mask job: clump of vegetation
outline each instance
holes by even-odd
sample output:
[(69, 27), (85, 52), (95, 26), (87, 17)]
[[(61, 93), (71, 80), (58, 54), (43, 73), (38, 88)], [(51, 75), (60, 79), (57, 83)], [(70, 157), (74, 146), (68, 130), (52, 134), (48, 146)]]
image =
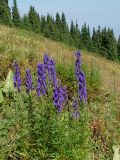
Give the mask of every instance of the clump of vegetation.
[[(78, 160), (81, 159), (100, 159), (111, 160), (113, 156), (112, 146), (118, 144), (119, 135), (118, 132), (119, 124), (114, 122), (119, 119), (115, 106), (117, 106), (115, 96), (109, 93), (103, 92), (100, 88), (101, 79), (99, 74), (92, 64), (92, 71), (88, 69), (81, 61), (81, 55), (78, 51), (76, 54), (75, 66), (71, 65), (66, 66), (59, 62), (55, 67), (55, 61), (46, 54), (44, 56), (43, 63), (38, 63), (37, 71), (28, 69), (24, 72), (26, 76), (24, 78), (23, 72), (16, 62), (14, 62), (14, 77), (12, 71), (10, 71), (6, 82), (1, 85), (0, 94), (1, 99), (0, 104), (1, 121), (2, 121), (0, 129), (0, 159), (5, 159), (72, 159)], [(109, 131), (116, 132), (116, 135), (111, 135)], [(95, 91), (95, 99), (93, 96), (93, 91)], [(8, 86), (6, 91), (4, 86)], [(86, 84), (88, 88), (86, 93)], [(84, 79), (86, 74), (86, 80)]]
[[(24, 82), (21, 81), (20, 71), (16, 61), (14, 65), (15, 71), (13, 76), (12, 72), (9, 73), (10, 78), (7, 80), (10, 84), (8, 90), (8, 94), (1, 103), (1, 112), (2, 114), (1, 119), (3, 123), (1, 125), (1, 135), (2, 139), (1, 144), (1, 158), (4, 159), (14, 158), (27, 159), (33, 159), (37, 158), (46, 159), (79, 159), (79, 158), (91, 156), (89, 152), (90, 151), (89, 138), (89, 127), (87, 124), (87, 119), (85, 111), (86, 109), (85, 103), (87, 102), (87, 97), (85, 76), (83, 71), (81, 69), (81, 55), (79, 51), (76, 54), (77, 57), (76, 62), (76, 77), (78, 81), (78, 94), (74, 93), (79, 98), (68, 97), (67, 91), (67, 87), (62, 87), (62, 84), (57, 78), (54, 60), (50, 58), (45, 54), (43, 64), (38, 63), (37, 80), (37, 85), (32, 81), (32, 77), (31, 73), (29, 69), (26, 70), (26, 81)], [(10, 90), (10, 85), (12, 89), (14, 84), (15, 90), (16, 91)], [(2, 99), (6, 92), (2, 89), (3, 94)], [(84, 132), (81, 135), (81, 130)], [(24, 85), (25, 82), (26, 88)]]

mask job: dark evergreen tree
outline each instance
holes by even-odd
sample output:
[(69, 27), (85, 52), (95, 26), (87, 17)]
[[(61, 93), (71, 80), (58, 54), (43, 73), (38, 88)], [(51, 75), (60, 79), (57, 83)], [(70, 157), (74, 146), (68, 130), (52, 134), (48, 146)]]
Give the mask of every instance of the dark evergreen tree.
[(16, 0), (12, 1), (14, 2), (12, 9), (12, 21), (14, 25), (14, 26), (19, 27), (20, 27), (21, 23), (20, 16), (17, 5), (17, 1)]
[(119, 61), (120, 59), (120, 36), (119, 36), (117, 44), (117, 50), (118, 54), (117, 55)]
[(22, 19), (22, 27), (27, 30), (31, 30), (30, 29), (29, 17), (26, 15), (24, 15)]
[(98, 52), (97, 42), (98, 38), (97, 33), (95, 29), (96, 28), (93, 28), (92, 41), (93, 46), (93, 50), (94, 52)]
[(92, 51), (93, 49), (92, 40), (90, 32), (90, 29), (88, 25), (88, 48), (87, 46), (88, 51)]
[(64, 13), (62, 13), (61, 22), (61, 41), (65, 43), (69, 43), (70, 36), (69, 31), (68, 24), (67, 26), (66, 18)]
[(41, 31), (40, 27), (41, 29), (41, 25), (40, 18), (39, 14), (38, 14), (33, 6), (30, 6), (30, 9), (28, 14), (30, 26), (31, 30), (32, 30), (37, 33), (40, 33)]
[(94, 29), (96, 28), (93, 28), (92, 41), (93, 52), (99, 53), (101, 49), (101, 42), (102, 38), (100, 26), (99, 25), (97, 30)]
[(54, 35), (56, 35), (56, 39), (59, 41), (62, 41), (61, 33), (62, 35), (61, 31), (62, 33), (62, 24), (60, 16), (58, 12), (56, 14), (55, 26), (55, 30), (56, 34)]
[(41, 32), (44, 36), (45, 32), (46, 24), (46, 20), (45, 16), (41, 16)]
[(102, 31), (102, 40), (100, 53), (107, 58), (113, 60), (117, 58), (117, 45), (116, 40), (114, 36), (113, 30), (109, 29), (107, 31), (106, 26)]
[(54, 26), (55, 23), (53, 18), (51, 18), (53, 17), (48, 14), (47, 15), (47, 18), (45, 30), (45, 33), (44, 33), (46, 37), (49, 37), (55, 40), (56, 39), (55, 35), (56, 37), (55, 32), (55, 24)]
[(70, 34), (72, 39), (71, 44), (74, 46), (76, 46), (75, 40), (76, 38), (76, 26), (75, 26), (73, 21), (71, 21), (70, 32)]
[(82, 27), (82, 43), (85, 49), (87, 49), (89, 51), (93, 50), (92, 49), (92, 42), (90, 34), (89, 25), (87, 28), (86, 24), (86, 22)]
[(0, 23), (2, 24), (9, 25), (13, 24), (11, 22), (11, 18), (10, 9), (8, 5), (8, 0), (7, 1), (5, 0), (0, 0)]
[(81, 33), (77, 22), (76, 21), (75, 31), (75, 35), (74, 40), (76, 45), (74, 45), (80, 49), (82, 49), (83, 48), (82, 43)]

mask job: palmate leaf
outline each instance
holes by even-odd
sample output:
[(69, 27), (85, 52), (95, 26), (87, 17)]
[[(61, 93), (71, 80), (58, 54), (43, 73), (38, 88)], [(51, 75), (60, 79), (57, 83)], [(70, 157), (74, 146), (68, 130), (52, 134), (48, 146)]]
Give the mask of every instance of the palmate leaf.
[(3, 90), (2, 88), (3, 92), (8, 93), (9, 92), (13, 92), (14, 90), (14, 86), (13, 77), (14, 75), (12, 70), (8, 70), (10, 71), (8, 72), (7, 77), (5, 81), (4, 87)]
[(0, 89), (0, 105), (4, 100), (4, 99), (1, 88)]

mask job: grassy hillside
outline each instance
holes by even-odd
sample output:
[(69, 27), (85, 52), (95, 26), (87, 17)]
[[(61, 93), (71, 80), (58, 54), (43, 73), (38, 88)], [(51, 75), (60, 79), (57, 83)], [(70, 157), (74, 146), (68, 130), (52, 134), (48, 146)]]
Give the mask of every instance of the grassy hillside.
[[(29, 103), (29, 99), (26, 95), (23, 87), (23, 91), (19, 96), (18, 94), (12, 95), (5, 95), (5, 102), (0, 107), (0, 121), (2, 121), (0, 133), (0, 159), (40, 159), (40, 155), (42, 159), (69, 160), (113, 160), (113, 145), (120, 145), (120, 105), (120, 64), (115, 63), (93, 54), (82, 51), (83, 67), (86, 76), (88, 96), (88, 105), (80, 107), (80, 111), (81, 117), (79, 121), (69, 122), (68, 118), (69, 116), (68, 112), (66, 112), (61, 116), (57, 118), (52, 109), (51, 112), (52, 117), (50, 122), (52, 129), (48, 128), (46, 119), (42, 113), (47, 113), (43, 106), (53, 106), (50, 98), (42, 98), (41, 101), (35, 97), (35, 92), (32, 93), (33, 97), (32, 102), (34, 110), (34, 114), (31, 118), (37, 120), (34, 122), (29, 121), (31, 125), (36, 122), (35, 128), (35, 132), (37, 139), (37, 150), (31, 144), (30, 146), (29, 131), (31, 131), (27, 118), (27, 112), (26, 107)], [(30, 68), (34, 77), (35, 75), (38, 61), (42, 61), (44, 53), (46, 52), (56, 60), (57, 76), (61, 79), (61, 83), (67, 86), (68, 92), (71, 99), (75, 94), (76, 89), (75, 84), (74, 72), (75, 58), (74, 54), (77, 49), (64, 44), (55, 42), (33, 33), (13, 28), (9, 28), (5, 26), (0, 26), (0, 83), (4, 84), (5, 79), (9, 69), (13, 69), (13, 61), (16, 60), (19, 65), (23, 82), (25, 79), (25, 68)], [(47, 135), (45, 131), (50, 130), (53, 138), (51, 142), (53, 145), (49, 151), (49, 146), (46, 146), (46, 140), (44, 139)], [(43, 136), (39, 131), (44, 122), (46, 126)], [(42, 142), (42, 136), (44, 141), (44, 146), (39, 146)], [(71, 101), (67, 104), (71, 107)], [(55, 135), (60, 136), (57, 140)], [(51, 98), (51, 87), (49, 95)], [(40, 108), (37, 107), (41, 104)], [(39, 115), (41, 115), (41, 119)]]
[[(59, 43), (55, 42), (38, 35), (22, 30), (15, 29), (6, 27), (7, 26), (0, 26), (0, 57), (2, 61), (3, 57), (4, 59), (5, 60), (0, 62), (0, 66), (3, 66), (5, 62), (6, 63), (5, 68), (3, 70), (7, 71), (6, 69), (10, 63), (11, 62), (15, 59), (19, 60), (19, 62), (22, 58), (27, 60), (24, 62), (20, 62), (24, 64), (26, 68), (28, 64), (26, 61), (29, 60), (26, 58), (30, 58), (33, 60), (32, 63), (35, 64), (38, 59), (41, 59), (42, 55), (46, 52), (57, 60), (57, 61), (66, 65), (69, 63), (73, 64), (74, 62), (74, 52), (78, 49)], [(105, 59), (97, 55), (96, 56), (91, 54), (84, 51), (83, 50), (83, 55), (82, 55), (84, 63), (90, 68), (94, 66), (98, 68), (101, 74), (102, 78), (102, 84), (104, 88), (108, 89), (120, 91), (120, 64), (115, 63)], [(9, 60), (7, 64), (7, 60), (7, 59), (11, 60)]]

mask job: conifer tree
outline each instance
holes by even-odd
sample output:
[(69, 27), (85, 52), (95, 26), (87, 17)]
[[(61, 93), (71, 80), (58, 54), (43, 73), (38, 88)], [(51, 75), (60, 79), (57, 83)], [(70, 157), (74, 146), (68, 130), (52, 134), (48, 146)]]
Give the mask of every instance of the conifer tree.
[(97, 41), (97, 37), (98, 39), (97, 33), (95, 29), (96, 28), (93, 28), (92, 41), (93, 46), (93, 50), (94, 52), (98, 52)]
[(27, 30), (31, 30), (30, 29), (29, 17), (26, 15), (24, 15), (22, 19), (22, 27)]
[(21, 24), (19, 10), (18, 12), (17, 1), (16, 0), (12, 1), (14, 2), (12, 9), (12, 21), (14, 25), (14, 26), (19, 27), (20, 27)]
[(41, 33), (44, 35), (45, 34), (46, 22), (45, 16), (41, 16)]
[(51, 39), (56, 39), (55, 35), (55, 31), (54, 22), (55, 24), (53, 17), (52, 19), (52, 15), (51, 17), (48, 13), (47, 16), (47, 18), (45, 30), (45, 36), (48, 37), (53, 38)]
[(74, 40), (76, 45), (74, 45), (80, 49), (82, 49), (83, 46), (82, 45), (81, 33), (77, 22), (76, 21), (75, 32), (75, 36)]
[(55, 27), (56, 27), (55, 30), (56, 34), (56, 38), (58, 41), (62, 41), (61, 33), (62, 31), (62, 27), (61, 29), (62, 25), (62, 24), (60, 16), (58, 12), (56, 14)]
[(86, 50), (91, 51), (92, 49), (92, 42), (90, 34), (89, 25), (87, 28), (86, 23), (84, 23), (84, 25), (82, 27), (82, 43), (85, 49), (88, 49)]
[(33, 6), (30, 6), (30, 9), (28, 14), (30, 26), (31, 30), (32, 30), (37, 33), (40, 33), (41, 29), (40, 30), (41, 26), (40, 18), (39, 14), (38, 14)]
[(2, 24), (9, 25), (13, 24), (11, 22), (11, 18), (10, 9), (8, 5), (8, 0), (7, 1), (5, 0), (0, 0), (0, 23)]
[(117, 50), (118, 54), (117, 55), (119, 61), (120, 59), (120, 36), (119, 36), (117, 44)]
[(116, 40), (114, 36), (113, 30), (109, 29), (107, 31), (106, 26), (102, 31), (102, 38), (101, 51), (100, 51), (102, 55), (109, 59), (113, 60), (117, 58), (117, 45)]
[(71, 21), (70, 32), (71, 37), (72, 39), (71, 43), (74, 47), (76, 45), (75, 41), (76, 35), (76, 26), (75, 26), (73, 21)]
[(69, 43), (69, 37), (70, 39), (68, 24), (67, 26), (66, 18), (64, 13), (62, 13), (61, 22), (61, 41), (67, 43)]
[(93, 28), (92, 41), (93, 52), (99, 53), (101, 49), (101, 40), (102, 38), (100, 26), (99, 25), (97, 30), (94, 29), (96, 28)]

